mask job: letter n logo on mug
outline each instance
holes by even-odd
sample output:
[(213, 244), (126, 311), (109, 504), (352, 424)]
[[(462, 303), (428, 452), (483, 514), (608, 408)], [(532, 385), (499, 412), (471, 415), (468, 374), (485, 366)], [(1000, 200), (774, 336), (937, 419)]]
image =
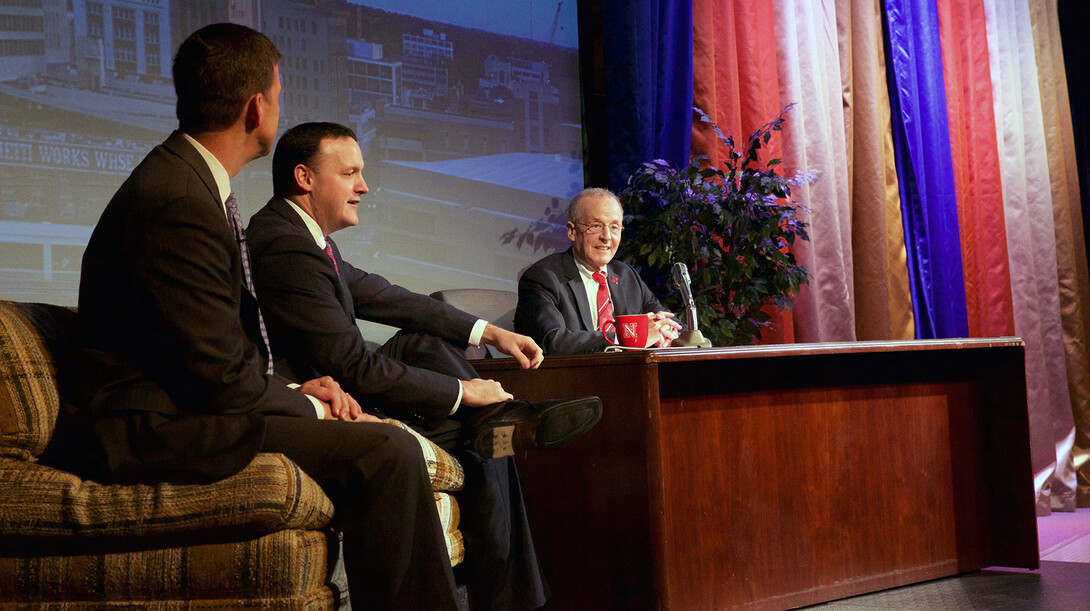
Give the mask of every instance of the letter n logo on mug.
[(646, 347), (649, 330), (649, 319), (647, 315), (643, 314), (637, 315), (622, 315), (616, 317), (616, 321), (618, 330), (618, 339), (621, 345), (627, 347), (642, 348)]

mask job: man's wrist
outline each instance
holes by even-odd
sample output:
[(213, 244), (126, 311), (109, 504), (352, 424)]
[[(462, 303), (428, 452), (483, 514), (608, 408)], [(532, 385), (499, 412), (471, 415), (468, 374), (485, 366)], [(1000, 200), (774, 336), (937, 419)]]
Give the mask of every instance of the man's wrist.
[[(304, 394), (310, 401), (315, 410), (316, 416), (319, 420), (323, 419), (324, 411), (324, 407), (320, 400), (315, 397), (304, 393)], [(288, 387), (294, 390), (298, 390), (301, 386), (296, 383), (289, 383)]]
[(487, 329), (488, 322), (480, 318), (474, 325), (469, 336), (468, 343), (473, 346), (478, 347), (480, 346), (486, 327)]

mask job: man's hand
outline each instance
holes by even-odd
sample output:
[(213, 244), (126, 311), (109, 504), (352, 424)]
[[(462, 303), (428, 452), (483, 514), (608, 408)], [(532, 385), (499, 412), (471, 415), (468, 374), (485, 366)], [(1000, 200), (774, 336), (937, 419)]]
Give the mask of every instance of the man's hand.
[(343, 391), (338, 383), (328, 376), (306, 382), (300, 386), (300, 391), (316, 398), (322, 402), (324, 410), (323, 419), (336, 419), (357, 422), (379, 422), (378, 418), (372, 415), (363, 413), (361, 408), (357, 401), (347, 393)]
[(543, 352), (533, 339), (527, 336), (511, 332), (488, 323), (482, 335), (482, 343), (493, 346), (502, 352), (515, 358), (523, 369), (537, 369), (543, 359)]
[(493, 380), (476, 378), (471, 380), (461, 380), (462, 390), (462, 397), (461, 404), (470, 407), (481, 407), (513, 399), (513, 395), (505, 391), (499, 383)]
[(667, 347), (678, 337), (681, 329), (681, 324), (674, 320), (674, 314), (670, 312), (662, 311), (648, 314), (650, 319), (649, 324), (648, 340), (647, 347), (653, 346), (662, 348)]

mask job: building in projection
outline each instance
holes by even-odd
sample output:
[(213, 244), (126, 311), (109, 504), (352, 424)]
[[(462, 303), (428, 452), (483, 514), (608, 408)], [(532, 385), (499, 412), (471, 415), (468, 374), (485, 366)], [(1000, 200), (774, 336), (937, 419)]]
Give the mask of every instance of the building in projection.
[(344, 94), (348, 88), (345, 18), (346, 10), (343, 2), (328, 2), (321, 0), (275, 2), (266, 0), (260, 3), (260, 14), (256, 28), (271, 38), (282, 55), (279, 67), (283, 87), (281, 117), (281, 125), (285, 127), (308, 121), (333, 121), (341, 123), (349, 123), (348, 97)]
[(80, 71), (91, 77), (91, 86), (109, 86), (113, 80), (121, 82), (142, 77), (147, 80), (169, 77), (172, 46), (169, 4), (168, 0), (71, 0), (74, 43)]
[(71, 38), (68, 34), (66, 0), (28, 0), (10, 1), (0, 2), (0, 82), (22, 79), (34, 79), (54, 69), (65, 67), (69, 62)]

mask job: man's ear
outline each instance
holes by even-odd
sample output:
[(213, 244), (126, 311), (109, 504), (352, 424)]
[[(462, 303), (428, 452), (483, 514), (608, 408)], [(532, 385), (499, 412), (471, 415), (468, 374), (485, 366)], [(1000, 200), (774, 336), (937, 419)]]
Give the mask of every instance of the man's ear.
[(245, 128), (248, 133), (254, 131), (260, 124), (264, 117), (262, 106), (264, 95), (263, 93), (256, 93), (247, 101), (244, 113), (245, 115)]
[(293, 175), (296, 188), (299, 192), (308, 193), (312, 191), (313, 174), (309, 168), (303, 164), (297, 164), (293, 170)]
[(574, 242), (577, 236), (576, 227), (572, 221), (568, 221), (566, 225), (567, 229), (567, 234), (570, 241)]

